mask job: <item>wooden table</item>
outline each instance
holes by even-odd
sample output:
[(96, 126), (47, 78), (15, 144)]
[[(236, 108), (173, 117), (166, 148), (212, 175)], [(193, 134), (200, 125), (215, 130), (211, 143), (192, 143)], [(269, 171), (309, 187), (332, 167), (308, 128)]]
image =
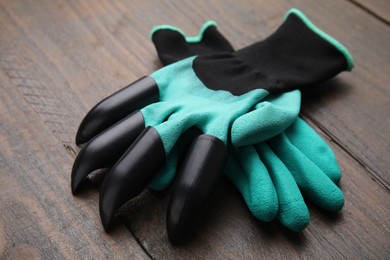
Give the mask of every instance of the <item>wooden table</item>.
[[(282, 259), (301, 258), (325, 259), (336, 258), (390, 258), (389, 184), (390, 152), (390, 82), (390, 2), (383, 0), (370, 1), (354, 0), (314, 1), (310, 0), (276, 1), (104, 1), (2, 0), (0, 4), (0, 107), (1, 122), (0, 143), (0, 259), (59, 259), (168, 258), (253, 259), (278, 258)], [(70, 190), (70, 174), (73, 161), (79, 150), (73, 142), (78, 125), (85, 114), (95, 103), (116, 90), (161, 66), (149, 38), (151, 26), (166, 23), (179, 26), (190, 35), (195, 35), (202, 24), (209, 19), (217, 20), (221, 32), (238, 48), (265, 37), (281, 24), (285, 12), (292, 7), (298, 7), (317, 25), (347, 46), (355, 58), (356, 68), (350, 73), (343, 73), (336, 79), (304, 92), (302, 115), (327, 141), (336, 153), (343, 175), (340, 186), (346, 197), (345, 208), (338, 214), (329, 214), (310, 204), (311, 221), (307, 229), (300, 234), (289, 231), (276, 221), (269, 223), (260, 222), (251, 216), (239, 194), (226, 179), (221, 182), (192, 241), (181, 247), (171, 247), (165, 232), (166, 195), (146, 192), (123, 208), (113, 229), (108, 235), (103, 231), (98, 214), (98, 190), (93, 186), (74, 197)]]

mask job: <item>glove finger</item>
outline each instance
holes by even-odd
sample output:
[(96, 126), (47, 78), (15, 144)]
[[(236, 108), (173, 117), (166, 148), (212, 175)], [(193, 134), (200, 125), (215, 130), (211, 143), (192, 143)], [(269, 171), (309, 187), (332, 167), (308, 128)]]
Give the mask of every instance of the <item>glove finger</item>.
[(144, 129), (144, 120), (141, 112), (137, 111), (117, 123), (96, 136), (81, 149), (73, 165), (71, 179), (71, 186), (73, 194), (75, 194), (86, 176), (93, 171), (102, 168), (108, 168), (114, 165), (116, 161), (120, 158)]
[(141, 108), (148, 104), (158, 101), (159, 97), (159, 91), (155, 81), (150, 77), (144, 77), (139, 80), (129, 85), (106, 98), (93, 107), (87, 114), (82, 121), (76, 135), (76, 144), (81, 144), (88, 141), (101, 132), (122, 119), (136, 110)]
[(231, 136), (232, 142), (236, 147), (241, 146), (250, 145), (264, 141), (275, 136), (286, 129), (290, 125), (291, 125), (298, 116), (300, 105), (301, 96), (300, 91), (296, 90), (275, 96), (270, 97), (269, 101), (262, 102), (257, 105), (254, 110), (240, 117), (233, 122)]
[(297, 118), (297, 120), (284, 132), (292, 144), (298, 149), (309, 159), (321, 169), (333, 182), (338, 183), (341, 177), (341, 172), (333, 152), (327, 144), (303, 119)]
[(279, 221), (285, 226), (291, 230), (298, 232), (303, 230), (308, 225), (310, 217), (308, 209), (304, 201), (300, 191), (293, 177), (287, 168), (279, 158), (275, 154), (265, 142), (255, 145), (260, 158), (261, 158), (270, 175), (278, 197), (279, 208), (278, 217)]
[(167, 25), (161, 25), (153, 28), (151, 34), (151, 38), (155, 46), (160, 59), (164, 65), (167, 65), (180, 60), (196, 55), (220, 52), (234, 52), (233, 48), (223, 35), (217, 30), (216, 23), (212, 21), (208, 21), (201, 28), (198, 35), (194, 37), (188, 37), (178, 28)]
[(331, 211), (338, 211), (344, 206), (344, 197), (342, 192), (337, 186), (329, 177), (298, 149), (290, 142), (286, 136), (282, 133), (274, 138), (269, 140), (268, 143), (276, 155), (282, 160), (293, 176), (303, 194), (321, 208)]
[(119, 160), (111, 169), (103, 181), (100, 195), (99, 204), (100, 215), (104, 229), (107, 231), (110, 225), (113, 216), (119, 207), (129, 200), (138, 195), (146, 188), (152, 179), (164, 165), (166, 158), (164, 147), (159, 133), (152, 127), (147, 127)]
[(264, 221), (270, 221), (276, 217), (278, 210), (278, 197), (275, 189), (266, 167), (259, 156), (254, 146), (239, 147), (235, 152), (235, 155), (231, 155), (228, 160), (227, 165), (225, 168), (225, 172), (239, 190), (253, 215), (257, 218)]
[(188, 233), (192, 225), (198, 218), (204, 208), (207, 200), (221, 175), (227, 156), (227, 149), (225, 144), (219, 139), (210, 135), (199, 135), (193, 142), (178, 174), (172, 188), (168, 206), (167, 219), (167, 231), (170, 241), (175, 244), (181, 241), (184, 236)]

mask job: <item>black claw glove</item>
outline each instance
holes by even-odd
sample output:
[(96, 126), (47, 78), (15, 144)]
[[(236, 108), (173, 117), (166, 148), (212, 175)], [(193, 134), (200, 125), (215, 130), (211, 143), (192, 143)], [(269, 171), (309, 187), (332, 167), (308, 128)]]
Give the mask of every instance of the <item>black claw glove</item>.
[[(252, 109), (256, 107), (262, 107), (263, 100), (268, 94), (308, 85), (325, 80), (350, 67), (348, 56), (337, 48), (336, 44), (319, 33), (302, 14), (291, 12), (281, 27), (266, 40), (233, 53), (210, 54), (189, 58), (166, 67), (112, 95), (94, 107), (84, 119), (79, 129), (76, 140), (86, 141), (95, 136), (81, 151), (76, 160), (72, 172), (72, 188), (74, 192), (85, 177), (90, 171), (117, 160), (105, 178), (102, 187), (100, 199), (100, 210), (103, 226), (107, 229), (115, 212), (123, 203), (137, 195), (148, 185), (165, 163), (180, 136), (193, 127), (200, 129), (204, 134), (197, 138), (179, 173), (178, 186), (172, 191), (170, 212), (176, 212), (168, 221), (168, 234), (172, 242), (177, 241), (186, 232), (193, 218), (202, 208), (214, 184), (218, 179), (227, 156), (227, 145), (244, 145), (263, 141), (284, 130), (291, 122), (291, 116), (288, 117), (288, 125), (282, 120), (270, 127), (274, 132), (270, 135), (270, 128), (257, 124), (263, 116), (264, 110)], [(133, 110), (143, 108), (129, 116)], [(152, 101), (156, 103), (144, 106)]]

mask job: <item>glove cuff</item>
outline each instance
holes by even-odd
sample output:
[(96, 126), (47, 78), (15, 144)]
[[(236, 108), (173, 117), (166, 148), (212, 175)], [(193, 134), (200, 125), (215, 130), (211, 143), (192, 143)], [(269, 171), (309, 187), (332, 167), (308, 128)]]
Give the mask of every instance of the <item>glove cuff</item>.
[(276, 79), (277, 84), (270, 89), (271, 92), (278, 92), (296, 88), (315, 84), (330, 79), (342, 71), (351, 70), (354, 64), (352, 56), (344, 46), (314, 25), (303, 13), (296, 9), (291, 9), (286, 15), (285, 21), (273, 34), (263, 41), (256, 43), (236, 52), (235, 56), (251, 67), (267, 77)]
[(164, 66), (192, 56), (220, 52), (233, 52), (234, 49), (221, 33), (217, 29), (217, 25), (215, 21), (208, 21), (201, 28), (197, 36), (190, 37), (185, 35), (183, 31), (178, 28), (168, 25), (162, 25), (154, 27), (151, 32), (151, 38), (156, 48), (159, 57)]
[(352, 56), (348, 49), (337, 40), (332, 37), (320, 29), (309, 20), (300, 10), (293, 8), (288, 11), (285, 16), (285, 20), (287, 20), (290, 15), (295, 15), (299, 17), (305, 24), (308, 27), (316, 34), (320, 37), (322, 38), (330, 44), (340, 52), (344, 57), (347, 63), (347, 67), (346, 69), (347, 71), (351, 71), (353, 69), (354, 65), (354, 61)]

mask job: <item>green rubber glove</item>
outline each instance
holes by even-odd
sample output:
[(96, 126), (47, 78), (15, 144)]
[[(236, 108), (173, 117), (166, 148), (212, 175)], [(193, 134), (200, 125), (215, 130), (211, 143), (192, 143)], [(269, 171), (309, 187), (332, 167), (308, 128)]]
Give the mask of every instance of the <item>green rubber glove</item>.
[[(265, 142), (260, 142), (255, 145), (241, 147), (230, 153), (227, 166), (225, 172), (242, 194), (251, 212), (258, 218), (265, 221), (270, 221), (277, 215), (282, 224), (294, 231), (301, 231), (306, 227), (309, 221), (309, 213), (301, 193), (320, 207), (332, 211), (337, 211), (341, 209), (344, 203), (343, 194), (335, 184), (340, 180), (341, 174), (334, 155), (332, 151), (317, 133), (301, 119), (297, 118), (284, 132), (276, 131), (277, 136)], [(208, 22), (202, 28), (197, 37), (187, 37), (180, 29), (167, 25), (155, 27), (152, 32), (152, 39), (155, 45), (161, 61), (165, 64), (169, 64), (190, 56), (208, 53), (234, 51), (229, 42), (217, 31), (215, 22)], [(159, 189), (169, 184), (172, 179), (165, 176), (174, 176), (175, 168), (175, 163), (172, 163), (171, 167), (164, 169), (154, 181), (152, 188)], [(317, 33), (326, 39), (331, 38), (317, 29), (298, 11), (293, 9), (288, 13), (294, 13), (298, 15)], [(352, 69), (353, 63), (352, 58), (344, 47), (330, 39), (345, 54), (349, 62), (349, 69)], [(280, 102), (279, 94), (265, 99), (272, 104), (283, 106), (287, 102)]]

